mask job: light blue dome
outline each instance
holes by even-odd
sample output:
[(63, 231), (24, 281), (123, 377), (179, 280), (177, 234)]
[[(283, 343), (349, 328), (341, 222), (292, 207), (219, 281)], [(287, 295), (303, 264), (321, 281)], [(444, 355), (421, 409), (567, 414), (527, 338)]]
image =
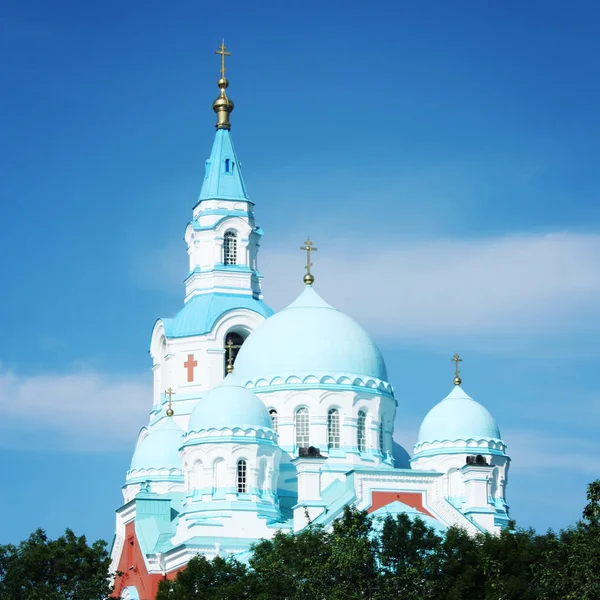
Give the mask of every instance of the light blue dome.
[(174, 421), (171, 417), (165, 417), (157, 424), (149, 428), (148, 434), (139, 444), (135, 450), (131, 464), (131, 470), (159, 469), (163, 468), (170, 469), (181, 469), (181, 463), (179, 450), (183, 441), (183, 431)]
[(269, 381), (275, 377), (340, 375), (373, 378), (387, 382), (387, 372), (381, 352), (365, 331), (352, 319), (326, 303), (311, 286), (307, 286), (299, 297), (290, 305), (265, 321), (247, 339), (240, 350), (235, 363), (235, 374), (238, 381), (245, 383), (262, 379)]
[(495, 420), (487, 409), (467, 395), (460, 386), (455, 386), (451, 393), (443, 400), (431, 409), (421, 424), (418, 437), (417, 445), (425, 442), (466, 440), (471, 439), (501, 440), (500, 430)]
[(232, 375), (228, 375), (221, 384), (212, 389), (206, 396), (199, 400), (191, 415), (188, 427), (189, 431), (197, 431), (205, 429), (218, 429), (239, 427), (244, 429), (251, 428), (271, 429), (272, 425), (271, 419), (266, 408), (260, 399), (248, 389), (237, 384)]

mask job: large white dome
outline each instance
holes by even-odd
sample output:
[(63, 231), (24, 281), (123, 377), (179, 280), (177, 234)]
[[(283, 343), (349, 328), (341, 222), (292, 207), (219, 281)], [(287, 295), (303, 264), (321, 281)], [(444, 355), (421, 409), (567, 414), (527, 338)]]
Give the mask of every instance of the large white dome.
[(289, 306), (265, 321), (247, 339), (240, 350), (235, 363), (235, 378), (243, 384), (254, 383), (261, 379), (269, 381), (276, 377), (289, 377), (324, 376), (374, 379), (387, 382), (387, 372), (381, 352), (362, 327), (349, 317), (326, 303), (311, 286), (307, 286), (301, 295)]

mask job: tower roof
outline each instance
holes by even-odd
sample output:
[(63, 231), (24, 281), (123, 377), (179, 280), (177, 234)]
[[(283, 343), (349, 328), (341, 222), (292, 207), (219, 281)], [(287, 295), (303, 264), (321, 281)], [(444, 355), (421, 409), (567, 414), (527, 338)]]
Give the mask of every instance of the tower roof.
[(232, 141), (230, 130), (222, 128), (217, 130), (210, 157), (206, 162), (206, 169), (204, 181), (200, 192), (199, 201), (205, 200), (218, 199), (240, 201), (249, 201), (240, 166)]
[(206, 172), (200, 195), (199, 201), (216, 199), (245, 201), (249, 201), (241, 172), (240, 165), (235, 152), (230, 132), (231, 125), (229, 119), (235, 103), (227, 96), (226, 90), (230, 84), (225, 77), (225, 56), (230, 56), (223, 42), (215, 53), (221, 55), (221, 77), (217, 83), (220, 90), (220, 95), (213, 103), (213, 109), (217, 115), (217, 131), (210, 157), (206, 163)]

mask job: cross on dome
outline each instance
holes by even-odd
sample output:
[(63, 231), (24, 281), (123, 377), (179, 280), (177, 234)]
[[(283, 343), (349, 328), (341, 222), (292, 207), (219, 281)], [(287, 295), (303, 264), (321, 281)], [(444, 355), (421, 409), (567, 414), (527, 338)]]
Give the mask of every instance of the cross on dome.
[(223, 40), (218, 49), (214, 52), (221, 56), (221, 68), (220, 70), (221, 76), (218, 82), (218, 86), (220, 89), (220, 95), (213, 103), (213, 109), (217, 115), (217, 120), (216, 129), (222, 129), (229, 130), (231, 126), (229, 120), (229, 115), (234, 108), (234, 104), (232, 100), (227, 97), (226, 90), (230, 83), (225, 76), (225, 57), (232, 55), (227, 50)]
[(170, 387), (164, 392), (165, 396), (168, 396), (168, 408), (166, 412), (167, 417), (171, 417), (175, 414), (172, 408), (172, 395), (176, 393)]
[(231, 53), (227, 51), (227, 49), (224, 43), (224, 38), (221, 44), (215, 53), (221, 56), (221, 77), (225, 79), (225, 70), (226, 72), (225, 63), (225, 56), (231, 56)]
[(462, 362), (462, 360), (457, 353), (455, 353), (451, 360), (455, 363), (455, 375), (454, 380), (453, 380), (455, 385), (458, 386), (462, 383), (462, 381), (459, 374), (460, 372), (459, 366), (459, 362)]
[(314, 281), (314, 277), (311, 272), (311, 268), (313, 265), (311, 262), (311, 252), (317, 251), (319, 248), (314, 247), (313, 243), (308, 236), (304, 246), (300, 247), (301, 250), (306, 251), (307, 255), (307, 263), (305, 267), (306, 273), (304, 277), (304, 281), (306, 285), (311, 285)]
[(233, 350), (241, 348), (241, 345), (237, 345), (233, 343), (231, 339), (229, 339), (225, 346), (227, 354), (227, 363), (226, 370), (227, 374), (233, 373), (234, 369), (234, 357)]

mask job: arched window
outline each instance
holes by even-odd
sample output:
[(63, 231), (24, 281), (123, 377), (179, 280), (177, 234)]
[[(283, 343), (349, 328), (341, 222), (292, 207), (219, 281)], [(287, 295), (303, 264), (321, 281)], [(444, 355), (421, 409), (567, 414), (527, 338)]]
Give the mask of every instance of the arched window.
[(500, 496), (499, 489), (499, 470), (496, 466), (493, 470), (492, 475), (490, 482), (490, 496), (494, 499)]
[(272, 408), (269, 412), (271, 419), (272, 428), (277, 434), (278, 430), (278, 414), (276, 410)]
[(461, 473), (455, 468), (449, 470), (447, 475), (448, 483), (448, 496), (452, 502), (456, 505), (462, 503), (461, 498), (463, 494), (463, 486)]
[(247, 493), (247, 462), (243, 459), (238, 461), (237, 466), (237, 490), (238, 494)]
[(198, 490), (202, 489), (203, 481), (203, 465), (202, 461), (197, 461), (194, 465), (193, 489)]
[(359, 452), (364, 452), (366, 449), (366, 413), (362, 410), (358, 412), (357, 425), (357, 445)]
[(245, 340), (239, 333), (234, 332), (230, 332), (225, 336), (224, 345), (225, 352), (224, 355), (224, 371), (226, 375), (229, 372), (228, 367), (231, 358), (231, 366), (233, 367), (239, 351)]
[(217, 459), (213, 464), (213, 497), (223, 493), (226, 486), (226, 465), (224, 459)]
[(224, 233), (223, 252), (223, 263), (226, 265), (233, 265), (237, 264), (237, 235), (235, 231), (228, 231)]
[(333, 408), (328, 411), (328, 448), (340, 448), (340, 420), (339, 409)]
[(185, 471), (185, 482), (186, 490), (191, 491), (194, 487), (194, 471), (193, 467), (189, 466), (188, 466)]
[(298, 408), (295, 414), (296, 446), (299, 448), (306, 448), (310, 446), (309, 431), (309, 413), (307, 408)]
[(379, 444), (379, 450), (382, 455), (385, 455), (385, 449), (384, 430), (384, 426), (383, 419), (382, 419), (379, 426), (378, 438)]
[(226, 173), (230, 173), (231, 161), (228, 157), (225, 161), (225, 171)]
[[(121, 594), (121, 600), (139, 600), (139, 594), (135, 586), (128, 586), (124, 588)], [(130, 562), (128, 560), (128, 565)]]

